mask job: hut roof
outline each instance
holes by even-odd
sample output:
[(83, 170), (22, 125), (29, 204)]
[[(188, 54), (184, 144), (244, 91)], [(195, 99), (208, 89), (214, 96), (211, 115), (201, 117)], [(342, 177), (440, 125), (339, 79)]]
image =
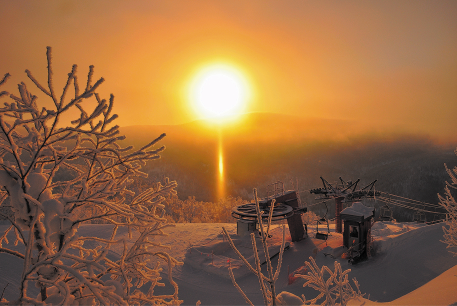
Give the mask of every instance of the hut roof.
[(351, 205), (353, 206), (348, 207), (341, 211), (341, 215), (345, 215), (358, 216), (362, 217), (364, 219), (368, 218), (374, 215), (374, 208), (370, 207), (366, 207), (366, 206), (359, 202), (355, 202)]

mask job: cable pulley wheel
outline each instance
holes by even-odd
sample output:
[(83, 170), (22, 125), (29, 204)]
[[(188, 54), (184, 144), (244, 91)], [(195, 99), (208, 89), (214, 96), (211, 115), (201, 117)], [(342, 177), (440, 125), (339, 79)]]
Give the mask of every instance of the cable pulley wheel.
[[(236, 219), (253, 221), (257, 220), (257, 214), (256, 210), (255, 203), (248, 203), (250, 204), (245, 204), (232, 208), (232, 216)], [(274, 205), (272, 217), (272, 221), (276, 221), (288, 218), (294, 214), (293, 207), (284, 204)], [(270, 207), (266, 207), (263, 209), (262, 220), (267, 220), (269, 216), (270, 211)]]

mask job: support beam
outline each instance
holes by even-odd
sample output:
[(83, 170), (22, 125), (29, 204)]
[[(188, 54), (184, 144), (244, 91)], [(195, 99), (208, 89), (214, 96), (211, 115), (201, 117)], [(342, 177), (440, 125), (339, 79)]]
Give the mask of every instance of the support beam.
[[(301, 214), (297, 213), (286, 219), (288, 223), (291, 238), (293, 242), (301, 240), (305, 238), (305, 231), (301, 217)], [(283, 203), (292, 207), (294, 210), (299, 208), (298, 195), (296, 191), (289, 191), (277, 197), (276, 198), (276, 203)]]
[(336, 206), (335, 211), (335, 220), (336, 226), (335, 231), (338, 233), (342, 233), (342, 221), (341, 216), (342, 206), (343, 208), (342, 199), (343, 201), (344, 197), (337, 197), (336, 199), (335, 197), (335, 202)]

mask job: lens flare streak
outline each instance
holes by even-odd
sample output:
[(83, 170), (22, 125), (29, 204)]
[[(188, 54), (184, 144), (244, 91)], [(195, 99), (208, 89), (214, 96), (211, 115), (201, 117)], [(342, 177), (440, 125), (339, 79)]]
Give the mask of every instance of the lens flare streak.
[(218, 155), (218, 190), (217, 195), (218, 199), (221, 199), (225, 197), (225, 186), (224, 165), (224, 158), (223, 151), (222, 136), (220, 132), (219, 133)]
[(221, 150), (219, 153), (219, 179), (222, 180), (223, 178), (223, 156)]

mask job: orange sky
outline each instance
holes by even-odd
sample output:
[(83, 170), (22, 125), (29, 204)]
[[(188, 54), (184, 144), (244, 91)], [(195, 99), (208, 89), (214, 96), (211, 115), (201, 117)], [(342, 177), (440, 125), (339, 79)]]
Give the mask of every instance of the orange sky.
[(102, 86), (102, 94), (114, 93), (116, 97), (115, 111), (119, 114), (118, 125), (148, 124), (178, 124), (197, 119), (184, 93), (185, 85), (200, 66), (217, 60), (233, 63), (244, 71), (254, 88), (255, 96), (247, 111), (277, 112), (294, 115), (358, 120), (366, 125), (367, 130), (397, 127), (402, 130), (451, 136), (457, 134), (457, 1), (277, 1), (264, 0), (150, 1), (62, 1), (0, 1), (0, 59), (0, 75), (9, 72), (14, 76), (9, 82), (9, 89), (25, 78), (24, 69), (30, 69), (40, 80), (45, 80), (46, 63), (45, 54), (48, 45), (53, 47), (56, 84), (63, 84), (72, 64), (78, 64), (82, 82), (90, 64), (95, 65), (96, 76), (107, 79)]

